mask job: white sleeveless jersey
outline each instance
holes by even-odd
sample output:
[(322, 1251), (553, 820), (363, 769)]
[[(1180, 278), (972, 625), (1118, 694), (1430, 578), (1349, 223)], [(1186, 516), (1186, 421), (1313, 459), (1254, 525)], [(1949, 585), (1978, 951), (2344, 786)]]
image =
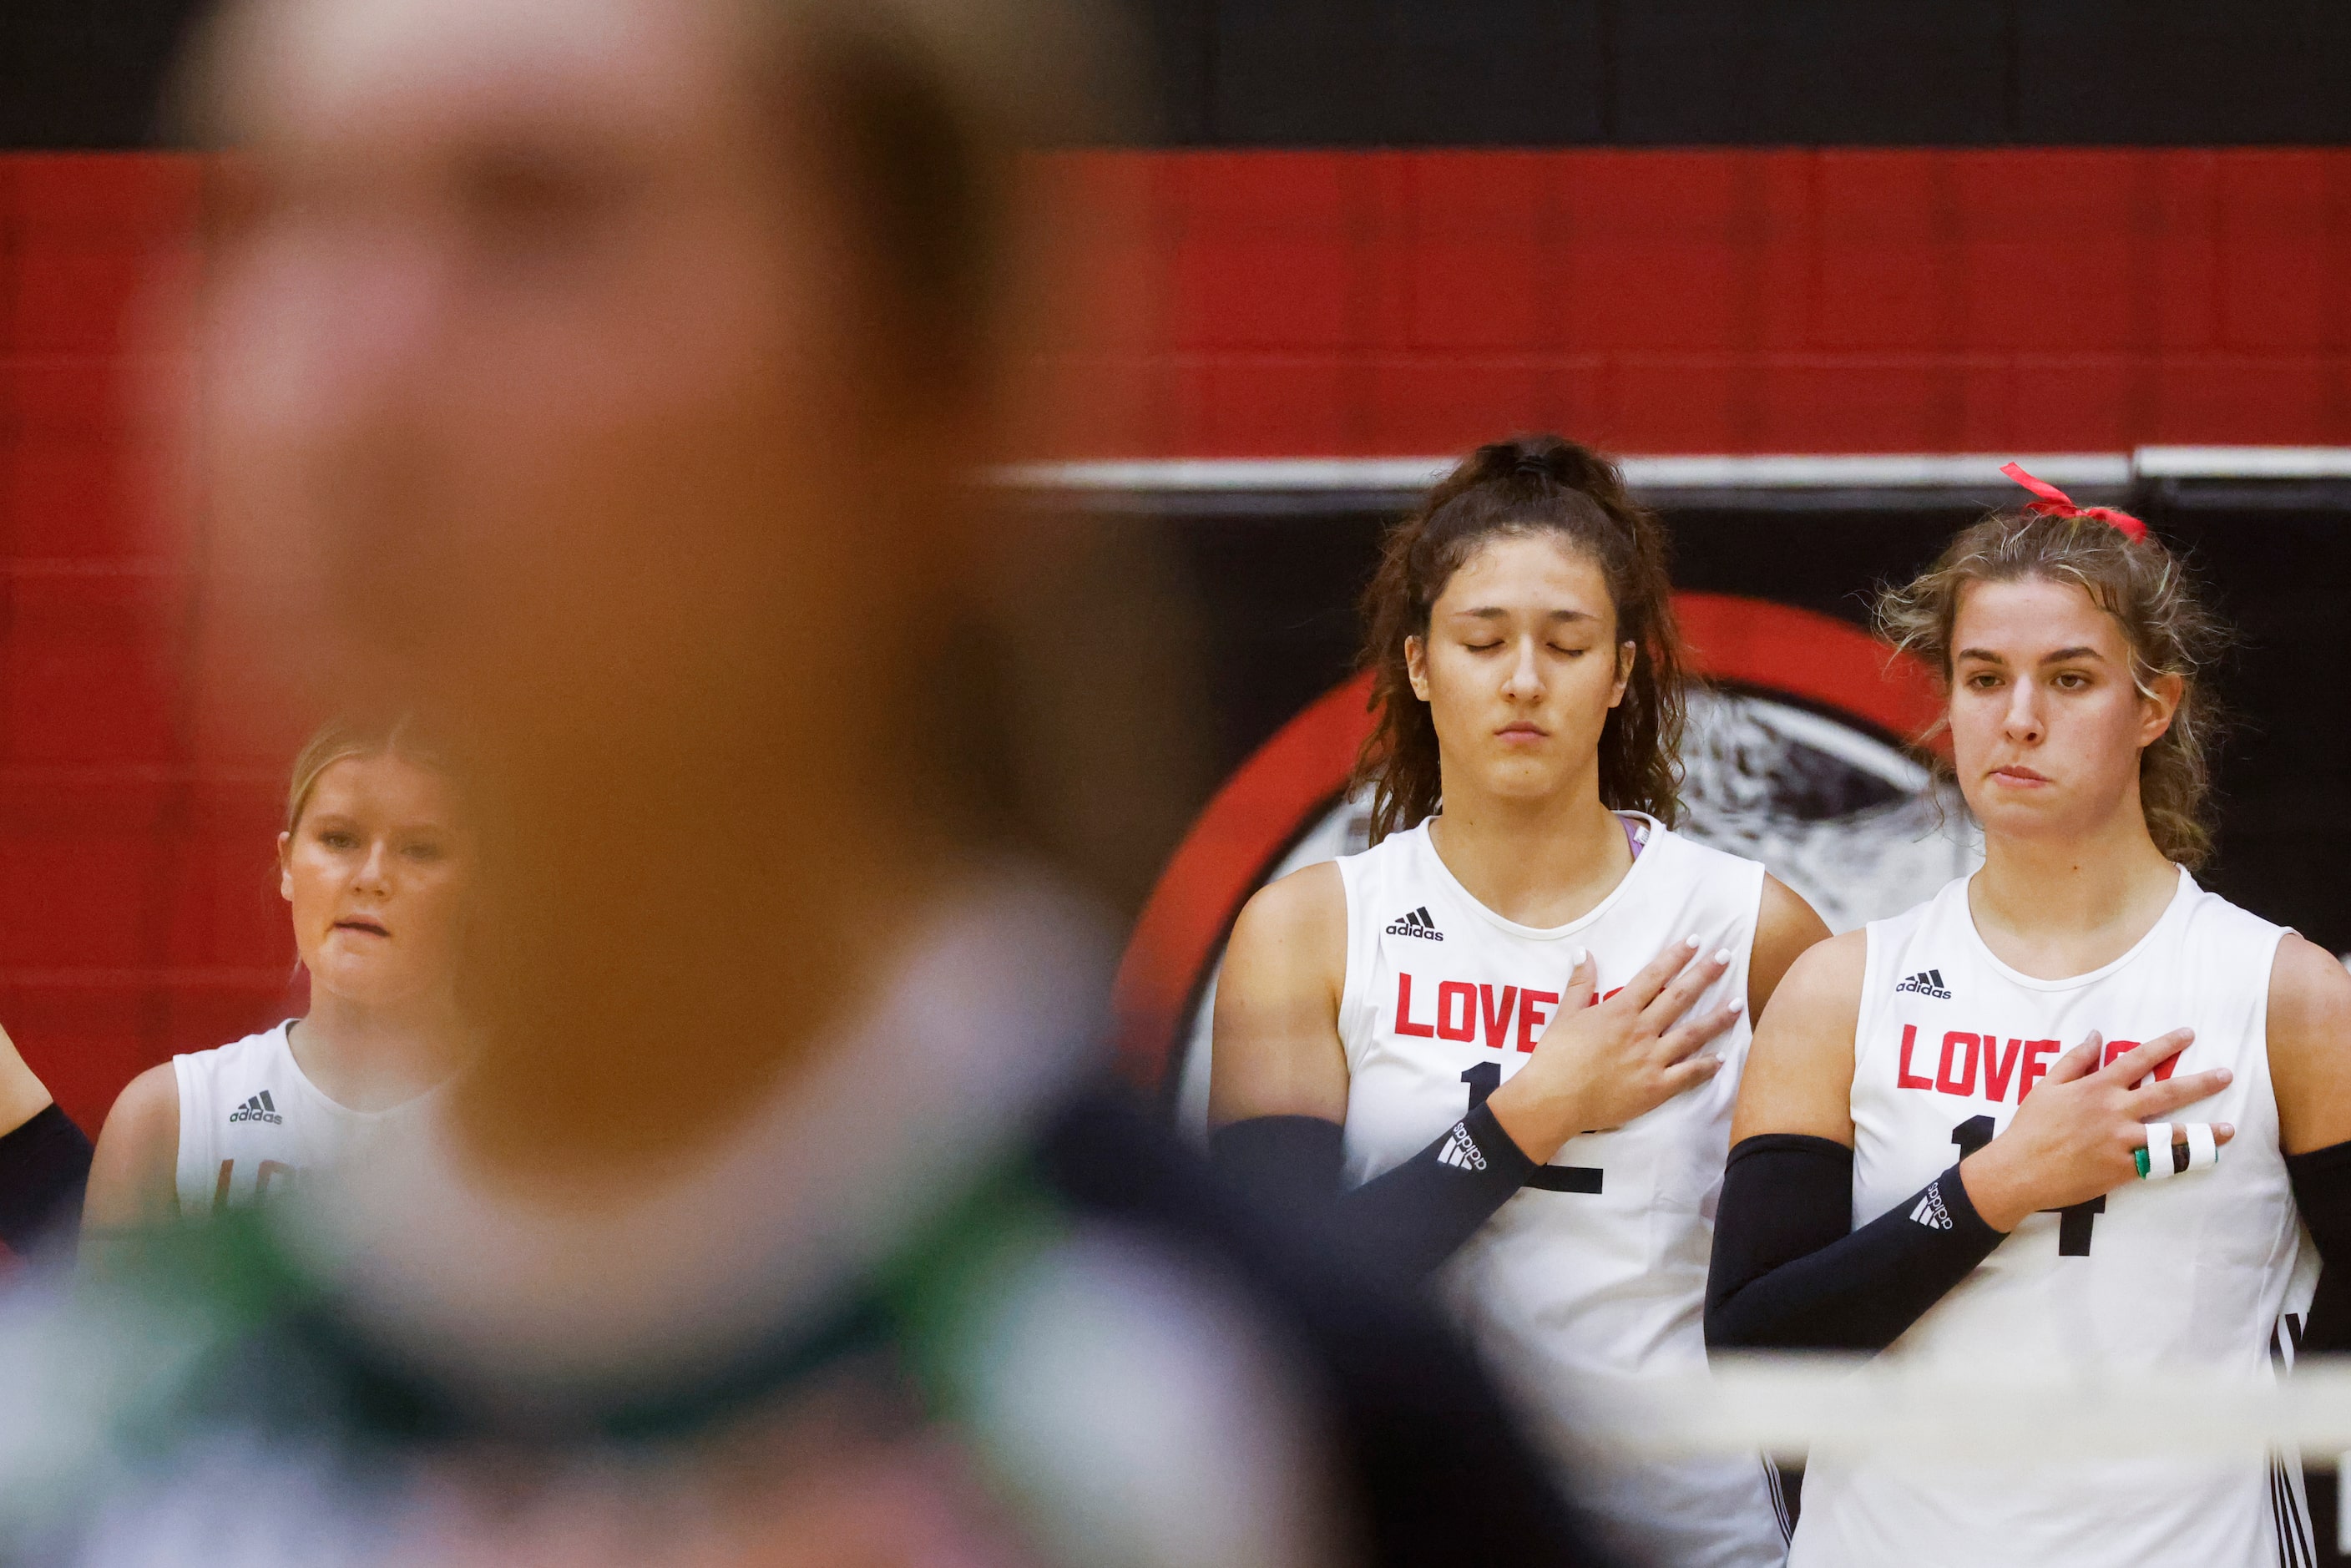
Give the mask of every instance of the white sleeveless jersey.
[[(1574, 1137), (1448, 1262), (1439, 1283), (1485, 1354), (1566, 1458), (1574, 1497), (1628, 1561), (1706, 1568), (1779, 1564), (1786, 1552), (1775, 1476), (1756, 1458), (1622, 1466), (1574, 1446), (1573, 1403), (1605, 1397), (1612, 1382), (1703, 1368), (1702, 1304), (1730, 1113), (1750, 1034), (1744, 1017), (1711, 1047), (1727, 1063), (1711, 1081), (1617, 1129)], [(1442, 862), (1424, 824), (1338, 862), (1345, 890), (1350, 946), (1339, 1022), (1351, 1077), (1344, 1137), (1348, 1182), (1357, 1185), (1415, 1155), (1527, 1061), (1567, 986), (1575, 949), (1590, 948), (1604, 995), (1621, 987), (1668, 945), (1695, 934), (1706, 952), (1729, 947), (1736, 961), (1697, 1006), (1703, 1010), (1745, 996), (1764, 869), (1647, 823), (1647, 841), (1624, 881), (1593, 910), (1570, 925), (1541, 930), (1505, 920), (1470, 896)]]
[[(2231, 1070), (2231, 1084), (2169, 1118), (2235, 1124), (2217, 1167), (2156, 1184), (2127, 1183), (2101, 1200), (2027, 1218), (1971, 1274), (1883, 1353), (1889, 1359), (2012, 1378), (2184, 1366), (2268, 1377), (2282, 1311), (2306, 1302), (2310, 1279), (2296, 1264), (2306, 1250), (2282, 1155), (2267, 1054), (2266, 1006), (2273, 960), (2283, 931), (2202, 890), (2182, 871), (2178, 893), (2152, 930), (2125, 956), (2094, 972), (2059, 981), (2028, 977), (2000, 962), (1976, 931), (1962, 877), (1919, 907), (1869, 926), (1851, 1099), (1855, 1134), (1854, 1224), (1859, 1228), (1910, 1198), (1964, 1153), (2003, 1128), (2056, 1058), (2097, 1030), (2107, 1058), (2180, 1027), (2196, 1030), (2175, 1071)], [(1792, 1562), (1803, 1567), (2063, 1563), (2069, 1568), (2138, 1568), (2152, 1562), (2229, 1568), (2308, 1561), (2295, 1474), (2257, 1451), (2237, 1459), (2032, 1460), (2011, 1466), (1925, 1459), (1895, 1461), (1815, 1448), (1808, 1467)]]
[(377, 1113), (356, 1112), (329, 1098), (305, 1077), (290, 1051), (287, 1023), (213, 1050), (172, 1058), (179, 1094), (180, 1125), (176, 1186), (181, 1214), (192, 1217), (261, 1202), (289, 1191), (303, 1173), (332, 1165), (345, 1156), (373, 1128), (409, 1107)]

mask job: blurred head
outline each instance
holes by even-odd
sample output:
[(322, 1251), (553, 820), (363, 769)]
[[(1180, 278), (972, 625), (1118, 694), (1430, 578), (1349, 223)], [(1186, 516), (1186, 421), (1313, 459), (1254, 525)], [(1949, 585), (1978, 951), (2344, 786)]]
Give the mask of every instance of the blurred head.
[(277, 841), (281, 894), (291, 907), (297, 948), (315, 988), (367, 1008), (385, 1009), (446, 1003), (453, 996), (469, 854), (451, 782), (439, 763), (393, 729), (375, 731), (332, 723), (315, 735), (296, 761), (288, 792), (286, 825)]
[(2168, 858), (2193, 868), (2210, 852), (2209, 747), (2217, 719), (2202, 677), (2225, 647), (2226, 631), (2199, 601), (2182, 564), (2152, 535), (2135, 542), (2098, 517), (2039, 516), (2029, 512), (1994, 515), (1960, 534), (1926, 573), (1881, 597), (1877, 616), (1885, 636), (1939, 670), (1949, 691), (1947, 714), (1958, 784), (1989, 834), (2061, 841), (2092, 834), (2121, 812), (2141, 814), (2156, 847)]
[(217, 167), (199, 314), (197, 456), (210, 509), (233, 556), (358, 676), (474, 686), (484, 707), (525, 688), (561, 700), (592, 689), (600, 705), (672, 701), (751, 661), (774, 673), (758, 695), (802, 726), (847, 724), (864, 701), (888, 700), (933, 642), (969, 540), (942, 497), (987, 450), (1006, 152), (925, 39), (893, 25), (889, 9), (765, 0), (255, 0), (232, 11), (211, 52), (210, 119), (235, 152)]
[[(482, 868), (465, 967), (478, 977), (485, 1045), (451, 1110), (482, 1141), (559, 1157), (668, 1150), (752, 1105), (799, 1049), (857, 1001), (889, 939), (971, 836), (975, 747), (1006, 746), (1028, 716), (974, 686), (998, 665), (975, 626), (1037, 597), (1005, 586), (1030, 560), (969, 494), (1010, 423), (1010, 354), (1030, 250), (1019, 144), (1068, 108), (1040, 73), (1083, 74), (1092, 52), (1012, 6), (949, 0), (246, 0), (225, 14), (196, 73), (204, 121), (225, 144), (192, 310), (196, 352), (187, 424), (220, 622), (263, 649), (224, 668), (297, 672), (336, 710), (430, 710), (463, 748)], [(696, 1095), (673, 1092), (683, 1052), (699, 1052)]]
[(1677, 751), (1684, 712), (1682, 654), (1671, 603), (1666, 537), (1655, 517), (1631, 501), (1613, 464), (1559, 436), (1535, 436), (1484, 445), (1437, 486), (1419, 510), (1390, 531), (1364, 606), (1378, 725), (1357, 763), (1357, 780), (1374, 783), (1374, 841), (1434, 812), (1447, 785), (1513, 798), (1547, 799), (1568, 789), (1592, 789), (1610, 809), (1644, 810), (1670, 825), (1678, 814)]

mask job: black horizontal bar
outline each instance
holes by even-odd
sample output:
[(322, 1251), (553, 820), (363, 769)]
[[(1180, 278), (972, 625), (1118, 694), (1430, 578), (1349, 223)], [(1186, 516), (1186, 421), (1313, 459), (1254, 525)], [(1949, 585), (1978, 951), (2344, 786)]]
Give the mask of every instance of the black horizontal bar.
[[(1149, 145), (1216, 147), (2273, 145), (2351, 145), (2351, 7), (2334, 0), (1112, 0), (1132, 13), (1156, 69)], [(8, 0), (0, 6), (0, 149), (128, 149), (155, 144), (170, 66), (203, 5), (196, 0)]]

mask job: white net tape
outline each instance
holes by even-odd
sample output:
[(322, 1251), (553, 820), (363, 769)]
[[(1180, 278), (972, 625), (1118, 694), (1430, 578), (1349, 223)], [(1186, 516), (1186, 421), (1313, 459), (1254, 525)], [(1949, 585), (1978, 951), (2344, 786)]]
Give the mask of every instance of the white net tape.
[[(1960, 1374), (1877, 1358), (1816, 1354), (1754, 1354), (1717, 1358), (1708, 1374), (1618, 1384), (1577, 1409), (1578, 1440), (1593, 1453), (1634, 1459), (1761, 1452), (1783, 1464), (1802, 1465), (1815, 1447), (1880, 1458), (1928, 1458), (1941, 1463), (2062, 1462), (2085, 1458), (2219, 1458), (2282, 1452), (2351, 1475), (2351, 1356), (2301, 1361), (2288, 1375), (2244, 1377), (2193, 1367)], [(2337, 1550), (2351, 1553), (2351, 1509), (2337, 1517)], [(2149, 1422), (2149, 1409), (2175, 1413), (2176, 1418)]]
[[(1821, 1354), (1759, 1354), (1719, 1359), (1709, 1374), (1617, 1385), (1577, 1413), (1585, 1436), (1620, 1450), (1661, 1456), (1751, 1451), (1798, 1462), (1813, 1445), (1991, 1460), (2102, 1455), (2189, 1457), (2289, 1447), (2331, 1457), (2351, 1449), (2351, 1365), (2307, 1360), (2287, 1376), (2249, 1379), (2193, 1368), (1991, 1374), (1905, 1366), (1895, 1361)], [(2147, 1421), (2149, 1409), (2178, 1412), (2177, 1420)]]

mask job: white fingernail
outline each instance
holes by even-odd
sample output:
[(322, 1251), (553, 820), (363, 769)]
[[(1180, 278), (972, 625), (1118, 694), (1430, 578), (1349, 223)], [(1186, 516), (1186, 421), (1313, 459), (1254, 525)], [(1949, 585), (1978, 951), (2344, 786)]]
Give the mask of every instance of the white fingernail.
[(1694, 950), (1701, 946), (1699, 937), (1694, 934), (1685, 938), (1685, 945)]
[(1730, 950), (1726, 947), (1717, 950), (1713, 956), (1713, 961), (1718, 964), (1726, 965), (1730, 963), (1732, 956)]
[(1571, 967), (1571, 972), (1583, 967), (1590, 956), (1587, 948), (1578, 947), (1573, 952)]
[(1727, 1010), (1735, 1015), (1743, 1010), (1744, 1003), (1743, 998), (1733, 998), (1727, 1006)]

